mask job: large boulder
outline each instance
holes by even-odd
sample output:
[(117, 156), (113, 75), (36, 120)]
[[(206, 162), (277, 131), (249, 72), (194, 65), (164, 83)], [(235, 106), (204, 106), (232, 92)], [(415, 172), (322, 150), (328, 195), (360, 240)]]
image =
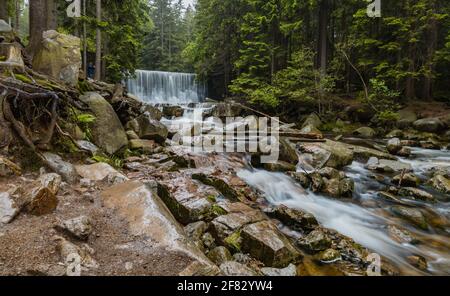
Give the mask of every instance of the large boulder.
[(242, 250), (262, 262), (267, 266), (274, 267), (286, 267), (290, 263), (297, 260), (300, 256), (300, 254), (284, 235), (280, 233), (274, 225), (268, 221), (263, 221), (248, 225), (243, 228), (241, 233), (242, 241)]
[(307, 117), (302, 126), (302, 128), (308, 127), (308, 126), (312, 128), (318, 129), (322, 124), (322, 122), (320, 118), (317, 114), (313, 113)]
[(76, 171), (74, 166), (72, 164), (65, 161), (58, 155), (48, 152), (46, 152), (42, 154), (45, 160), (46, 164), (49, 168), (57, 173), (63, 177), (65, 181), (71, 183), (75, 183), (78, 179), (78, 175)]
[[(144, 184), (137, 181), (132, 181), (114, 186), (100, 194), (104, 205), (108, 208), (114, 210), (119, 217), (127, 222), (130, 234), (136, 238), (136, 242), (140, 244), (144, 244), (143, 249), (149, 250), (146, 260), (148, 260), (157, 266), (163, 266), (166, 270), (170, 270), (168, 275), (216, 275), (219, 271), (217, 267), (193, 244), (189, 241), (182, 228), (177, 222), (164, 204), (155, 193), (155, 189), (149, 184)], [(181, 262), (185, 262), (185, 264), (170, 265), (174, 257)]]
[(0, 226), (2, 223), (5, 224), (11, 222), (18, 213), (19, 213), (20, 209), (16, 204), (14, 200), (8, 192), (0, 192)]
[(413, 170), (412, 166), (408, 163), (403, 162), (384, 159), (379, 159), (375, 157), (371, 157), (366, 165), (367, 169), (374, 171), (382, 172), (387, 173), (393, 173), (412, 172)]
[(433, 133), (438, 132), (445, 128), (445, 126), (443, 122), (438, 118), (424, 118), (426, 119), (421, 119), (414, 122), (414, 128), (420, 131)]
[(372, 128), (368, 127), (361, 127), (353, 132), (354, 135), (365, 139), (371, 139), (375, 137), (376, 133)]
[(141, 115), (135, 119), (126, 124), (127, 129), (133, 130), (141, 139), (152, 140), (162, 143), (167, 139), (169, 132), (166, 126), (159, 121), (153, 118), (149, 112), (145, 112), (145, 113)]
[(270, 209), (266, 211), (267, 215), (276, 219), (277, 219), (294, 230), (299, 231), (311, 230), (317, 227), (318, 223), (316, 219), (312, 214), (296, 209), (289, 208), (284, 205), (280, 205)]
[(441, 192), (445, 194), (450, 194), (450, 179), (447, 178), (441, 175), (435, 175), (430, 181), (430, 183), (436, 190)]
[(392, 212), (399, 217), (409, 222), (415, 226), (419, 228), (424, 230), (428, 230), (428, 225), (426, 220), (423, 214), (419, 209), (403, 207), (404, 206), (394, 206), (390, 208)]
[(304, 169), (314, 170), (315, 169), (319, 169), (325, 167), (330, 167), (339, 169), (351, 164), (353, 160), (354, 154), (352, 150), (345, 144), (329, 140), (324, 141), (326, 142), (320, 143), (298, 143), (298, 149), (303, 153), (300, 156), (300, 162)]
[(416, 113), (408, 109), (403, 109), (398, 112), (399, 118), (396, 124), (398, 128), (402, 128), (402, 129), (411, 127), (414, 122), (417, 121), (417, 117)]
[(117, 152), (128, 144), (128, 139), (124, 129), (117, 115), (112, 107), (100, 94), (93, 92), (89, 92), (80, 97), (80, 100), (87, 104), (92, 111), (96, 119), (91, 126), (94, 143), (99, 147), (109, 154), (113, 154)]
[(33, 59), (33, 69), (40, 72), (62, 81), (73, 86), (78, 84), (79, 73), (82, 63), (80, 48), (80, 39), (74, 36), (63, 34), (53, 30), (43, 32), (43, 39)]

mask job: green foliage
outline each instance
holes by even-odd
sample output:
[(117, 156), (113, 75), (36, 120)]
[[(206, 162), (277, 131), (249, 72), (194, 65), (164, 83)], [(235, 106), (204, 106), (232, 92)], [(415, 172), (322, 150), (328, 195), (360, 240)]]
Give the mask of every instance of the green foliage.
[(115, 168), (117, 168), (119, 169), (123, 167), (124, 161), (121, 157), (116, 155), (110, 156), (110, 157), (103, 154), (98, 154), (92, 157), (92, 159), (97, 162), (106, 163), (110, 165)]
[(397, 91), (394, 91), (389, 89), (384, 81), (376, 79), (370, 79), (370, 85), (368, 101), (367, 103), (375, 109), (379, 113), (385, 116), (389, 117), (390, 113), (395, 110), (398, 109), (399, 105), (397, 102), (397, 100), (401, 94)]

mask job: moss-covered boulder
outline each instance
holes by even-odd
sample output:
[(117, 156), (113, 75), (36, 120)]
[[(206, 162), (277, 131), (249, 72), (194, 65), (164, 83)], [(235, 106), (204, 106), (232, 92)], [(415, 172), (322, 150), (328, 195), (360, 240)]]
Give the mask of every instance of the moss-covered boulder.
[(116, 113), (112, 107), (100, 94), (93, 92), (88, 92), (80, 97), (80, 100), (87, 104), (93, 113), (96, 119), (91, 125), (94, 145), (95, 144), (109, 154), (114, 154), (122, 148), (128, 146), (128, 139), (124, 129)]
[(73, 86), (77, 85), (79, 76), (79, 72), (82, 65), (80, 46), (80, 39), (74, 36), (63, 34), (53, 30), (43, 32), (43, 39), (33, 59), (33, 69), (40, 72), (62, 81)]

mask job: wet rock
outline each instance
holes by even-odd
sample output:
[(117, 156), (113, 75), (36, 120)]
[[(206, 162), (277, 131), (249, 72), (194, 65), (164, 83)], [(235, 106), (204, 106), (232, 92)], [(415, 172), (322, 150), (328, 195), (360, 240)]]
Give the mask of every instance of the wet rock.
[(340, 252), (334, 249), (327, 249), (319, 254), (318, 258), (321, 262), (326, 263), (332, 263), (337, 261), (342, 260), (342, 256), (341, 256)]
[(424, 141), (420, 141), (420, 147), (424, 148), (425, 149), (436, 150), (440, 150), (441, 148), (441, 144), (440, 142), (430, 138)]
[(303, 249), (309, 252), (314, 253), (328, 249), (331, 245), (331, 239), (322, 230), (318, 229), (316, 229), (310, 233), (305, 237), (301, 238), (297, 240), (296, 244)]
[(160, 110), (160, 109), (152, 105), (146, 104), (141, 108), (141, 112), (143, 113), (147, 113), (152, 119), (159, 121), (162, 119), (163, 114)]
[(81, 216), (75, 218), (63, 221), (57, 224), (56, 227), (58, 229), (69, 234), (74, 237), (81, 240), (86, 240), (88, 239), (90, 234), (92, 233), (93, 229), (91, 220), (86, 216)]
[(447, 178), (442, 175), (435, 175), (430, 181), (431, 186), (438, 191), (446, 194), (450, 194), (450, 179)]
[(388, 229), (388, 233), (391, 238), (399, 243), (414, 244), (416, 244), (418, 241), (410, 232), (406, 230), (393, 225), (389, 225), (387, 229)]
[(394, 194), (388, 192), (380, 191), (382, 192), (378, 192), (378, 197), (379, 197), (392, 203), (402, 205), (409, 205), (408, 203), (403, 201), (400, 199)]
[(168, 118), (178, 117), (182, 117), (184, 113), (184, 109), (182, 107), (178, 106), (163, 106), (163, 115)]
[(195, 241), (196, 240), (201, 240), (202, 237), (208, 228), (208, 224), (203, 221), (197, 221), (199, 222), (192, 223), (185, 226), (184, 229), (188, 237)]
[(386, 135), (386, 138), (390, 139), (395, 138), (401, 138), (403, 137), (403, 133), (402, 131), (398, 129), (395, 129), (393, 130)]
[(219, 266), (224, 263), (228, 261), (232, 261), (232, 257), (230, 252), (229, 251), (229, 250), (222, 246), (218, 247), (217, 247), (210, 251), (207, 256), (212, 262)]
[(215, 215), (214, 214), (212, 206), (214, 202), (221, 195), (218, 191), (211, 187), (203, 184), (186, 176), (179, 174), (172, 174), (166, 179), (158, 184), (158, 194), (178, 221), (183, 224), (187, 224), (211, 218)]
[(272, 268), (267, 267), (261, 268), (261, 273), (265, 276), (281, 276), (290, 277), (297, 276), (297, 269), (295, 265), (293, 264), (289, 264), (287, 267), (282, 269)]
[(354, 158), (359, 161), (364, 162), (368, 161), (371, 157), (375, 157), (379, 159), (396, 160), (398, 159), (394, 156), (388, 153), (376, 149), (370, 148), (354, 145), (347, 144), (346, 147), (352, 151), (354, 155)]
[(405, 172), (409, 172), (413, 171), (412, 167), (410, 164), (401, 162), (400, 161), (396, 161), (384, 159), (380, 159), (373, 157), (371, 158), (370, 158), (366, 166), (369, 170), (387, 173), (395, 173), (395, 172), (399, 173), (404, 171)]
[(376, 133), (372, 128), (368, 127), (361, 127), (353, 132), (354, 135), (365, 139), (371, 139), (375, 137)]
[(420, 210), (413, 208), (409, 208), (401, 206), (394, 206), (390, 208), (392, 212), (399, 217), (411, 223), (421, 229), (426, 230), (428, 229), (428, 225), (426, 220), (424, 216)]
[(16, 204), (13, 198), (12, 198), (8, 192), (0, 192), (0, 226), (2, 223), (5, 224), (10, 223), (17, 215), (20, 211), (20, 209)]
[(319, 170), (318, 173), (323, 177), (329, 179), (340, 179), (343, 177), (345, 177), (345, 174), (344, 176), (337, 170), (333, 168), (327, 167)]
[(220, 192), (223, 196), (232, 201), (240, 201), (251, 200), (255, 197), (252, 196), (252, 191), (243, 180), (233, 174), (229, 174), (224, 172), (219, 171), (212, 174), (196, 173), (192, 174), (192, 178), (201, 182), (206, 185), (213, 187)]
[(355, 184), (353, 180), (349, 178), (345, 178), (339, 181), (339, 197), (350, 198), (353, 196), (353, 193), (355, 189)]
[(307, 189), (309, 188), (311, 184), (311, 180), (310, 179), (306, 173), (293, 172), (289, 172), (289, 175), (296, 181), (305, 189)]
[(61, 157), (55, 154), (48, 152), (44, 152), (43, 155), (49, 168), (57, 173), (63, 177), (65, 181), (69, 182), (70, 183), (76, 183), (78, 180), (78, 175), (73, 165), (69, 163), (64, 161)]
[(346, 166), (351, 164), (354, 156), (353, 151), (349, 149), (347, 145), (342, 143), (329, 140), (325, 140), (327, 141), (323, 143), (301, 143), (297, 144), (299, 150), (304, 154), (309, 155), (309, 159), (304, 157), (306, 156), (301, 154), (300, 162), (305, 169), (311, 168), (314, 169), (319, 169), (325, 167), (330, 167), (338, 169)]
[(317, 114), (313, 113), (307, 117), (302, 126), (302, 128), (304, 128), (308, 126), (310, 126), (317, 129), (322, 125), (322, 122), (320, 118)]
[(417, 188), (408, 187), (404, 187), (399, 189), (397, 194), (401, 196), (418, 200), (430, 202), (434, 202), (435, 198), (430, 194), (424, 191)]
[(299, 162), (299, 158), (294, 145), (290, 143), (288, 139), (280, 138), (279, 155), (279, 160), (287, 162), (295, 165)]
[(100, 149), (97, 146), (92, 143), (88, 141), (83, 140), (80, 140), (76, 141), (77, 145), (84, 150), (89, 152), (93, 155), (97, 153)]
[(92, 258), (92, 249), (85, 247), (79, 247), (62, 237), (57, 236), (53, 238), (57, 242), (56, 249), (59, 253), (62, 260), (68, 266), (76, 260), (76, 261), (80, 262), (81, 267), (81, 271), (93, 269), (97, 269), (99, 266), (95, 259)]
[(408, 263), (422, 271), (427, 271), (428, 267), (428, 265), (426, 260), (424, 257), (417, 255), (413, 255), (415, 256), (409, 256), (406, 258), (408, 262)]
[(403, 146), (400, 150), (400, 151), (397, 152), (397, 155), (401, 157), (407, 157), (411, 156), (412, 153), (411, 148)]
[(220, 265), (220, 269), (225, 276), (255, 276), (259, 275), (257, 273), (246, 266), (237, 262), (233, 261), (229, 261)]
[(132, 130), (136, 132), (140, 139), (153, 140), (159, 143), (164, 143), (168, 136), (168, 130), (166, 126), (159, 121), (155, 119), (153, 119), (150, 113), (147, 112), (133, 120), (127, 123), (126, 128)]
[(415, 129), (424, 132), (428, 132), (433, 133), (438, 132), (445, 128), (445, 126), (443, 122), (438, 118), (424, 118), (426, 119), (421, 119), (414, 122), (414, 125), (413, 123)]
[(263, 165), (264, 169), (265, 169), (272, 172), (285, 172), (294, 171), (296, 170), (296, 166), (293, 164), (282, 161), (278, 161), (274, 163), (266, 163)]
[(397, 127), (403, 129), (411, 127), (416, 120), (417, 122), (417, 117), (416, 113), (408, 109), (403, 109), (398, 112), (399, 118), (397, 122)]
[(401, 150), (402, 146), (399, 138), (393, 138), (389, 140), (387, 144), (387, 149), (389, 152), (390, 153), (395, 155)]
[[(156, 248), (160, 250), (170, 258), (177, 256), (181, 260), (185, 260), (191, 263), (186, 267), (180, 267), (175, 270), (171, 270), (171, 275), (201, 275), (206, 273), (212, 276), (220, 271), (206, 257), (200, 250), (191, 243), (185, 235), (183, 228), (179, 225), (160, 198), (155, 193), (155, 185), (145, 184), (135, 181), (128, 181), (128, 182), (114, 186), (101, 193), (100, 197), (106, 207), (115, 211), (118, 216), (126, 221), (131, 235), (135, 237), (140, 242), (147, 243), (149, 248)], [(159, 255), (158, 258), (153, 258), (156, 265), (160, 261), (167, 260)], [(142, 237), (146, 238), (144, 241)]]
[(401, 174), (397, 175), (392, 179), (392, 183), (399, 186), (414, 187), (418, 187), (420, 184), (420, 179), (416, 176), (415, 175), (410, 173), (405, 173), (407, 174)]
[(84, 179), (90, 180), (95, 182), (96, 181), (102, 181), (106, 180), (108, 183), (113, 184), (122, 183), (129, 180), (126, 176), (120, 173), (110, 165), (105, 163), (97, 163), (90, 165), (81, 165), (75, 166), (76, 172)]
[(284, 224), (297, 231), (311, 230), (317, 227), (318, 223), (316, 219), (312, 214), (296, 209), (292, 209), (287, 207), (283, 205), (281, 205), (266, 211), (267, 215), (274, 218), (279, 220)]
[(242, 241), (242, 250), (248, 253), (253, 257), (263, 262), (266, 266), (277, 267), (285, 267), (291, 262), (299, 258), (299, 253), (284, 235), (279, 232), (274, 225), (267, 221), (260, 222), (248, 225), (243, 228), (241, 233)]
[(128, 139), (124, 129), (117, 115), (112, 107), (100, 94), (93, 92), (88, 92), (80, 97), (80, 100), (87, 104), (92, 111), (95, 117), (95, 121), (91, 125), (91, 127), (94, 143), (95, 144), (109, 154), (113, 154), (128, 145)]
[(309, 175), (309, 177), (311, 181), (311, 188), (313, 192), (321, 192), (324, 187), (325, 187), (325, 183), (324, 179), (318, 172), (314, 172)]
[(53, 30), (43, 32), (43, 33), (41, 42), (33, 58), (33, 70), (45, 74), (62, 81), (72, 86), (77, 86), (79, 74), (82, 64), (80, 45), (80, 39), (77, 37), (63, 34)]

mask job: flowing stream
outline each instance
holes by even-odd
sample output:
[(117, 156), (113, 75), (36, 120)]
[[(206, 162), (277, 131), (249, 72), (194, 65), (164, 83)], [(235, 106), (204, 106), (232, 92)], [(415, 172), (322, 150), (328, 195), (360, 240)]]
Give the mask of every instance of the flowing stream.
[[(390, 185), (390, 176), (380, 176), (373, 178), (374, 173), (366, 169), (364, 164), (355, 161), (345, 169), (346, 175), (355, 181), (355, 193), (352, 200), (341, 200), (329, 198), (303, 189), (290, 177), (281, 173), (275, 173), (251, 168), (240, 170), (237, 175), (250, 185), (262, 192), (268, 202), (275, 205), (280, 204), (310, 212), (325, 227), (336, 230), (375, 252), (387, 258), (399, 268), (403, 275), (422, 275), (427, 274), (410, 265), (406, 259), (410, 255), (420, 255), (427, 259), (429, 274), (450, 275), (450, 228), (448, 224), (450, 218), (449, 197), (430, 190), (430, 187), (420, 187), (436, 196), (439, 201), (433, 204), (408, 200), (411, 206), (420, 208), (432, 215), (434, 220), (445, 222), (432, 226), (428, 231), (418, 230), (393, 215), (390, 211), (392, 204), (378, 196), (378, 192)], [(195, 75), (187, 74), (147, 71), (137, 71), (136, 79), (128, 81), (127, 85), (130, 92), (139, 96), (146, 102), (154, 104), (167, 103), (185, 106), (184, 116), (176, 119), (165, 118), (161, 121), (167, 125), (187, 123), (201, 123), (193, 117), (195, 108), (210, 108), (200, 104), (188, 104), (201, 102), (204, 97), (204, 87), (197, 84)], [(400, 160), (412, 165), (415, 175), (426, 181), (429, 177), (429, 170), (437, 167), (450, 168), (450, 151), (438, 151), (412, 148), (412, 157)], [(387, 228), (393, 226), (408, 230), (420, 243), (413, 244), (400, 243), (392, 239)]]

